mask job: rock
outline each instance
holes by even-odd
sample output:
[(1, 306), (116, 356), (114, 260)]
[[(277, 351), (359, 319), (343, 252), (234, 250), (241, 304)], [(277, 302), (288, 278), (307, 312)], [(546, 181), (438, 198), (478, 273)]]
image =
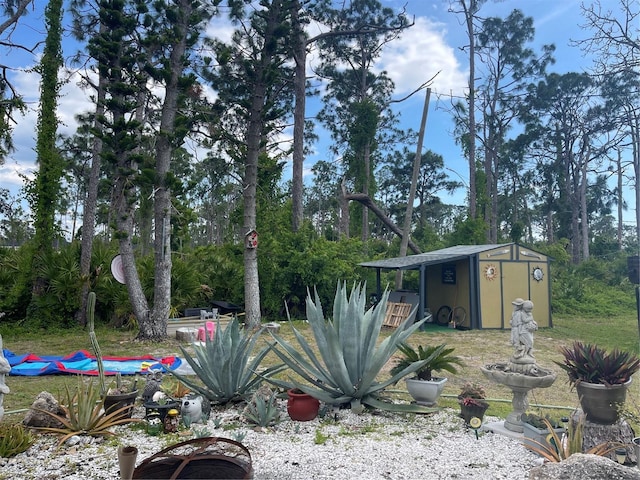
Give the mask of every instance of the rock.
[(198, 330), (195, 328), (184, 327), (176, 329), (176, 338), (178, 341), (191, 343), (195, 341), (197, 336)]
[(529, 473), (529, 480), (600, 480), (604, 479), (611, 480), (640, 480), (640, 470), (633, 467), (626, 467), (605, 457), (589, 454), (577, 454), (572, 455), (565, 461), (558, 463), (547, 463), (541, 466), (532, 468)]
[(65, 411), (59, 404), (52, 394), (48, 392), (41, 392), (33, 403), (30, 409), (25, 416), (23, 423), (25, 426), (34, 427), (52, 427), (57, 428), (62, 427), (61, 423), (53, 417), (39, 410), (43, 410), (63, 417), (67, 417)]

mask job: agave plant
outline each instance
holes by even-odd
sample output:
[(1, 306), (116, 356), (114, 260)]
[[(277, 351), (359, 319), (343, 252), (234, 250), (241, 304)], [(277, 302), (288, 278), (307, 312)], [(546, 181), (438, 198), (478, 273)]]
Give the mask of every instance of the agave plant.
[(596, 345), (575, 341), (571, 347), (561, 347), (560, 351), (564, 357), (564, 362), (554, 362), (568, 374), (569, 380), (572, 385), (582, 382), (607, 385), (617, 385), (624, 384), (631, 379), (632, 375), (640, 369), (640, 360), (637, 355), (616, 349), (609, 352)]
[(446, 371), (453, 374), (457, 373), (456, 365), (461, 366), (463, 365), (462, 359), (452, 354), (455, 349), (444, 344), (436, 346), (418, 346), (416, 350), (407, 343), (403, 343), (398, 346), (398, 350), (403, 354), (402, 358), (397, 361), (396, 365), (392, 368), (391, 373), (393, 375), (402, 371), (407, 367), (416, 362), (428, 359), (430, 360), (422, 367), (415, 372), (418, 379), (431, 381), (433, 377), (433, 372), (442, 371)]
[(249, 402), (244, 412), (244, 416), (249, 422), (262, 427), (266, 427), (274, 425), (280, 420), (280, 410), (277, 403), (277, 392), (273, 392), (268, 398), (258, 395), (255, 396), (253, 401)]
[(362, 412), (365, 406), (387, 410), (425, 412), (435, 410), (420, 406), (395, 404), (383, 401), (381, 395), (385, 388), (424, 366), (432, 357), (412, 363), (383, 382), (377, 379), (383, 367), (397, 350), (398, 346), (420, 327), (423, 321), (409, 325), (407, 319), (385, 339), (378, 343), (385, 316), (389, 292), (385, 291), (380, 302), (372, 308), (365, 310), (367, 302), (366, 286), (355, 285), (348, 297), (346, 283), (338, 285), (333, 308), (333, 319), (325, 320), (319, 296), (316, 291), (313, 300), (309, 292), (306, 301), (307, 318), (313, 332), (318, 354), (299, 331), (292, 328), (301, 351), (272, 331), (275, 340), (274, 351), (282, 361), (307, 383), (270, 379), (269, 381), (285, 388), (297, 388), (328, 404), (340, 405), (349, 403), (353, 412)]
[(65, 416), (59, 415), (49, 411), (37, 409), (42, 413), (50, 416), (58, 421), (61, 425), (60, 427), (35, 427), (36, 429), (47, 432), (61, 434), (59, 446), (73, 435), (84, 434), (95, 436), (102, 436), (115, 435), (109, 429), (115, 426), (130, 423), (141, 422), (142, 419), (128, 418), (129, 405), (107, 413), (104, 410), (104, 398), (101, 394), (100, 389), (95, 386), (93, 381), (85, 382), (79, 375), (76, 388), (72, 389), (65, 384), (66, 399), (61, 406), (65, 412)]
[(221, 328), (218, 320), (216, 334), (212, 339), (207, 336), (206, 341), (202, 344), (194, 343), (195, 359), (181, 346), (182, 353), (202, 384), (195, 379), (172, 371), (174, 376), (193, 391), (201, 394), (214, 403), (221, 404), (241, 401), (254, 390), (264, 378), (268, 378), (284, 369), (284, 365), (271, 366), (257, 374), (260, 364), (271, 348), (266, 347), (260, 351), (251, 359), (256, 342), (261, 332), (251, 334), (241, 330), (237, 319), (233, 319), (225, 328)]
[(548, 418), (543, 418), (544, 428), (549, 430), (548, 442), (544, 444), (529, 438), (528, 443), (523, 444), (525, 447), (539, 455), (547, 461), (555, 463), (565, 460), (575, 453), (583, 453), (604, 456), (623, 445), (618, 442), (607, 442), (599, 444), (583, 452), (583, 432), (584, 420), (582, 419), (570, 423), (566, 436), (560, 437), (550, 422)]

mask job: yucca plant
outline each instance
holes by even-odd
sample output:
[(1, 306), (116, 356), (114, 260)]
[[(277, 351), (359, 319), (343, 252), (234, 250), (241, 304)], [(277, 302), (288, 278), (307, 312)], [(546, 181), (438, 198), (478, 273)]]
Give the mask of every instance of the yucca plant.
[(0, 424), (0, 458), (9, 458), (25, 451), (34, 443), (34, 438), (30, 431), (21, 424)]
[(383, 367), (396, 351), (399, 345), (420, 327), (423, 321), (409, 325), (407, 319), (386, 338), (378, 343), (385, 316), (389, 292), (385, 291), (380, 302), (366, 311), (367, 300), (366, 286), (355, 284), (349, 296), (345, 284), (338, 284), (333, 309), (333, 318), (325, 320), (319, 296), (316, 291), (313, 300), (309, 291), (306, 300), (307, 318), (312, 330), (316, 346), (311, 346), (297, 329), (293, 329), (300, 351), (283, 338), (272, 332), (275, 342), (274, 351), (290, 369), (302, 378), (305, 382), (270, 379), (271, 382), (285, 388), (297, 388), (323, 402), (334, 405), (349, 404), (354, 412), (363, 412), (364, 406), (395, 411), (429, 412), (435, 410), (415, 405), (395, 404), (383, 400), (381, 395), (385, 388), (421, 368), (432, 358), (412, 363), (386, 380), (379, 382), (378, 377)]
[(173, 371), (171, 373), (193, 391), (201, 394), (214, 403), (221, 404), (241, 401), (254, 390), (264, 378), (268, 378), (284, 369), (283, 365), (272, 366), (257, 374), (260, 364), (271, 348), (266, 347), (260, 351), (251, 359), (255, 345), (261, 332), (252, 334), (240, 329), (239, 322), (234, 318), (225, 328), (221, 328), (218, 320), (215, 336), (211, 340), (208, 335), (204, 344), (194, 343), (195, 359), (184, 347), (180, 347), (185, 358), (202, 384), (192, 377), (180, 374)]
[(543, 421), (545, 428), (549, 430), (548, 443), (542, 443), (532, 439), (528, 439), (528, 443), (522, 444), (527, 448), (536, 453), (549, 462), (560, 462), (568, 458), (575, 453), (583, 453), (604, 456), (623, 445), (618, 442), (608, 442), (597, 445), (583, 452), (583, 432), (584, 420), (571, 421), (565, 437), (560, 437), (548, 419), (544, 417)]
[(564, 357), (564, 362), (554, 362), (568, 374), (569, 382), (574, 385), (580, 382), (585, 382), (610, 386), (624, 384), (630, 380), (633, 374), (640, 370), (640, 359), (635, 354), (617, 349), (608, 352), (604, 349), (592, 344), (575, 341), (571, 347), (564, 346), (559, 349)]
[(109, 429), (115, 426), (130, 423), (142, 422), (142, 419), (128, 418), (129, 405), (107, 413), (104, 410), (104, 398), (101, 394), (100, 389), (96, 388), (93, 381), (86, 382), (78, 375), (78, 382), (75, 388), (71, 389), (69, 385), (65, 385), (66, 397), (61, 406), (65, 412), (65, 416), (59, 415), (49, 411), (37, 409), (42, 413), (50, 416), (58, 421), (61, 425), (60, 427), (35, 427), (39, 430), (62, 435), (58, 445), (60, 445), (73, 435), (84, 434), (94, 436), (102, 436), (115, 435)]
[(277, 404), (277, 393), (273, 392), (267, 399), (261, 395), (256, 395), (252, 401), (248, 403), (244, 413), (245, 418), (250, 422), (261, 427), (266, 427), (274, 425), (280, 420), (280, 410)]
[(431, 381), (433, 377), (433, 373), (439, 371), (446, 371), (453, 374), (457, 373), (456, 365), (461, 367), (463, 364), (462, 359), (452, 354), (455, 349), (444, 344), (433, 346), (419, 346), (415, 349), (407, 343), (402, 343), (397, 347), (403, 356), (396, 363), (390, 373), (394, 375), (403, 371), (404, 369), (418, 361), (428, 360), (421, 368), (416, 371), (416, 375), (418, 379)]

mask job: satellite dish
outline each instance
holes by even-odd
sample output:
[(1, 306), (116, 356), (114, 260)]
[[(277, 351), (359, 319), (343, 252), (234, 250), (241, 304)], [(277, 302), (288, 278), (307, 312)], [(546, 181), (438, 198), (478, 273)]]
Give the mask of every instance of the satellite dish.
[(118, 282), (122, 284), (126, 284), (126, 283), (121, 255), (117, 255), (112, 259), (111, 266), (111, 272), (113, 276)]

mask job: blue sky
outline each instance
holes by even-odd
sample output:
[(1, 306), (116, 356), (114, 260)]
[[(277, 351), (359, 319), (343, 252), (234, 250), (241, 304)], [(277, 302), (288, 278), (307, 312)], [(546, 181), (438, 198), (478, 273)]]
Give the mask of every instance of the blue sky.
[[(466, 181), (468, 174), (468, 166), (452, 134), (453, 122), (447, 111), (451, 104), (451, 96), (463, 96), (468, 74), (468, 60), (461, 48), (468, 42), (461, 16), (448, 12), (449, 0), (380, 0), (384, 6), (399, 9), (406, 5), (407, 14), (411, 17), (415, 16), (415, 26), (410, 29), (390, 48), (383, 53), (378, 67), (387, 71), (396, 84), (398, 98), (403, 97), (440, 71), (433, 84), (424, 148), (442, 155), (451, 178)], [(480, 12), (482, 16), (507, 16), (515, 7), (534, 18), (536, 33), (534, 48), (552, 42), (556, 47), (556, 63), (548, 69), (553, 72), (584, 71), (590, 67), (590, 61), (578, 47), (571, 46), (571, 42), (588, 36), (579, 26), (584, 21), (580, 13), (580, 0), (487, 0)], [(10, 76), (18, 90), (24, 94), (29, 106), (28, 114), (20, 118), (14, 134), (16, 149), (0, 168), (0, 186), (8, 188), (15, 194), (22, 182), (20, 174), (30, 176), (35, 167), (33, 148), (37, 115), (39, 78), (28, 70), (35, 59), (15, 51), (0, 51), (0, 63), (21, 67)], [(87, 94), (77, 87), (78, 76), (73, 74), (62, 90), (59, 111), (61, 133), (72, 134), (75, 130), (74, 116), (91, 108)], [(424, 93), (420, 93), (400, 105), (403, 125), (418, 130), (423, 109)], [(43, 37), (42, 12), (30, 12), (28, 18), (30, 27), (25, 36), (32, 42)], [(314, 154), (307, 158), (304, 169), (307, 173), (316, 160), (332, 160), (328, 147), (328, 137), (316, 145)], [(223, 38), (230, 34), (229, 25), (218, 20), (208, 30)], [(452, 203), (464, 203), (464, 193), (460, 192), (456, 197), (443, 199)], [(65, 42), (65, 57), (72, 55), (73, 43), (68, 37)], [(313, 114), (314, 103), (310, 102), (308, 115)], [(39, 10), (44, 2), (36, 1)]]

